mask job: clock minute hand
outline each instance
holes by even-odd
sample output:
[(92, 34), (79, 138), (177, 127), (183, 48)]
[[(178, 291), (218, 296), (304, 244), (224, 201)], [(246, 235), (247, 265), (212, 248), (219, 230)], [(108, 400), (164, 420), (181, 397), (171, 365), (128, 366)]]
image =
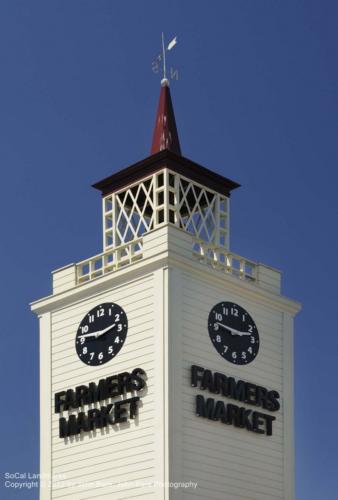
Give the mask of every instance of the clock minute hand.
[(92, 332), (94, 333), (90, 333), (79, 335), (80, 339), (81, 338), (96, 337), (96, 332)]
[(219, 322), (217, 322), (218, 325), (224, 327), (222, 328), (228, 329), (231, 333), (232, 335), (247, 336), (252, 335), (250, 334), (252, 333), (248, 332), (239, 331), (233, 328), (223, 324)]
[(219, 322), (215, 323), (217, 324), (223, 328), (229, 331), (230, 331), (230, 332), (233, 336), (233, 329), (230, 327)]
[(115, 322), (114, 324), (110, 325), (107, 327), (105, 329), (94, 332), (89, 333), (81, 335), (79, 335), (79, 337), (84, 338), (93, 337), (97, 338), (107, 332), (107, 331), (115, 326)]

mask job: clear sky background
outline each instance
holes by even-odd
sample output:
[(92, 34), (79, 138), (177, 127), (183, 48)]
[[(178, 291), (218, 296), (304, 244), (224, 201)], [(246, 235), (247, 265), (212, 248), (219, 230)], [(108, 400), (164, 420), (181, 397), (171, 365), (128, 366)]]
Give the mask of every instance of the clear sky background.
[[(1, 304), (1, 425), (0, 472), (39, 471), (38, 368), (38, 321), (29, 309), (29, 302), (51, 293), (51, 270), (101, 252), (101, 195), (89, 185), (119, 169), (148, 156), (160, 87), (159, 78), (151, 72), (151, 63), (160, 50), (161, 31), (179, 38), (170, 63), (179, 70), (179, 78), (171, 87), (183, 155), (242, 184), (232, 195), (231, 248), (236, 253), (283, 270), (283, 293), (304, 303), (295, 325), (296, 500), (335, 500), (338, 492), (337, 385), (338, 340), (337, 329), (337, 284), (338, 34), (338, 2), (326, 0), (139, 1), (77, 0), (0, 0), (0, 34)], [(0, 478), (0, 497), (5, 500), (18, 499), (36, 500), (38, 491), (6, 491)]]

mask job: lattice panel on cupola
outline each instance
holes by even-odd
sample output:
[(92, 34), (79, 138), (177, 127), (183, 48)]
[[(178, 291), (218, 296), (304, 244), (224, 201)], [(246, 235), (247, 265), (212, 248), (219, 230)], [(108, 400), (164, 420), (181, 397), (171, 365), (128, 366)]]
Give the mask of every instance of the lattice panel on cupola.
[(126, 243), (135, 239), (152, 229), (154, 224), (153, 184), (153, 179), (149, 179), (137, 185), (132, 187), (124, 192), (116, 194), (116, 208), (117, 212), (116, 225), (116, 233), (118, 240), (117, 244)]
[(164, 169), (133, 185), (105, 197), (103, 202), (104, 222), (104, 249), (114, 248), (123, 245), (139, 238), (144, 234), (164, 224), (172, 224), (193, 235), (196, 239), (227, 248), (229, 247), (228, 210), (228, 198), (168, 169)]
[(125, 244), (138, 238), (153, 229), (159, 224), (164, 222), (164, 175), (163, 171), (151, 176), (119, 192), (114, 193), (108, 196), (104, 200), (104, 247), (105, 249)]
[(169, 213), (168, 217), (170, 222), (190, 233), (198, 239), (214, 244), (228, 248), (229, 244), (228, 209), (228, 198), (222, 195), (184, 177), (176, 173), (169, 171), (168, 184)]
[(216, 194), (211, 193), (190, 182), (180, 178), (179, 185), (179, 199), (180, 201), (178, 211), (179, 221), (180, 227), (200, 238), (208, 242), (214, 241), (217, 227), (215, 216)]

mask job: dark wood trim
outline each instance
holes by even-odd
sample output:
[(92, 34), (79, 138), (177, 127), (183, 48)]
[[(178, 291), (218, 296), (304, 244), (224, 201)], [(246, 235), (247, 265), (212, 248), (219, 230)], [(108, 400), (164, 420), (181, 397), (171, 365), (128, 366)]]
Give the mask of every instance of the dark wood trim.
[(223, 195), (230, 196), (230, 192), (241, 185), (212, 171), (182, 156), (176, 154), (168, 150), (163, 150), (119, 171), (108, 177), (92, 185), (96, 189), (100, 190), (103, 196), (104, 196), (128, 186), (133, 183), (166, 167)]

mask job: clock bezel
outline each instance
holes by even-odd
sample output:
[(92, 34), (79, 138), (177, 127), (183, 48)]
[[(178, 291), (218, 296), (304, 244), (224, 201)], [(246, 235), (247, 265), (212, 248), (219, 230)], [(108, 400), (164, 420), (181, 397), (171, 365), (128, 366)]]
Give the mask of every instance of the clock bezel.
[[(208, 331), (211, 342), (217, 352), (227, 361), (237, 366), (247, 366), (256, 359), (259, 352), (260, 344), (260, 336), (255, 322), (249, 312), (244, 308), (235, 302), (225, 301), (221, 301), (214, 305), (211, 309), (208, 316)], [(248, 325), (247, 331), (240, 329), (243, 324)], [(231, 310), (237, 310), (239, 316), (232, 314)], [(214, 329), (217, 322), (219, 324), (218, 329)], [(222, 314), (217, 310), (222, 307)], [(222, 317), (217, 320), (216, 314)], [(250, 326), (253, 331), (248, 331)], [(219, 342), (217, 335), (221, 339)], [(229, 329), (225, 328), (229, 325)], [(250, 338), (246, 341), (246, 337)], [(223, 312), (227, 310), (227, 313)]]
[[(113, 359), (118, 355), (126, 341), (128, 330), (128, 318), (126, 312), (119, 304), (112, 302), (102, 302), (92, 308), (84, 315), (77, 328), (75, 339), (75, 350), (78, 357), (85, 365), (97, 367), (104, 365)], [(97, 338), (89, 339), (89, 338), (82, 343), (80, 339), (84, 333), (89, 334), (108, 327), (107, 322), (100, 318), (109, 318), (114, 315), (119, 315), (119, 319), (115, 323), (118, 328), (110, 332), (109, 330), (104, 334)], [(91, 333), (89, 325), (91, 322), (96, 329)], [(87, 357), (89, 345), (93, 349)], [(83, 347), (87, 347), (87, 352), (83, 353)], [(91, 359), (90, 356), (94, 351), (94, 355)], [(122, 325), (120, 330), (118, 330), (120, 324)], [(102, 358), (98, 357), (102, 352)], [(88, 346), (86, 344), (88, 339), (89, 341)], [(90, 321), (93, 316), (94, 320)], [(101, 311), (99, 316), (98, 311)], [(101, 313), (103, 309), (104, 314)], [(82, 353), (80, 349), (82, 346)], [(87, 326), (87, 330), (84, 328)], [(110, 312), (106, 315), (109, 310)]]

